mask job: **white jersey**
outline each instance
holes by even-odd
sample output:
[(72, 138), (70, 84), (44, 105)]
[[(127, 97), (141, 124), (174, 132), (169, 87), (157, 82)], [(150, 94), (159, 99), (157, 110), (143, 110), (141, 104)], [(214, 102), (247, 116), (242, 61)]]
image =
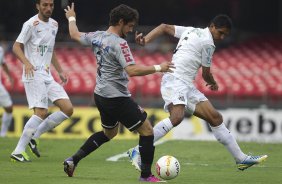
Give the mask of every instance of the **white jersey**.
[(23, 82), (39, 78), (45, 81), (50, 81), (54, 80), (50, 72), (50, 68), (51, 60), (53, 53), (55, 43), (55, 39), (58, 29), (58, 23), (54, 19), (50, 18), (48, 22), (44, 22), (39, 19), (38, 15), (35, 15), (23, 24), (22, 30), (17, 39), (16, 42), (22, 43), (24, 46), (24, 51), (25, 55), (29, 61), (35, 68), (34, 74), (34, 78), (26, 78), (24, 72), (24, 67), (23, 72), (22, 78)]
[(178, 78), (187, 83), (192, 83), (195, 78), (199, 69), (201, 66), (210, 67), (211, 65), (212, 56), (214, 52), (215, 48), (214, 42), (211, 34), (208, 28), (203, 29), (199, 28), (189, 27), (175, 26), (175, 37), (179, 38), (179, 42), (173, 55), (172, 60), (176, 68), (175, 67), (174, 73), (170, 73)]

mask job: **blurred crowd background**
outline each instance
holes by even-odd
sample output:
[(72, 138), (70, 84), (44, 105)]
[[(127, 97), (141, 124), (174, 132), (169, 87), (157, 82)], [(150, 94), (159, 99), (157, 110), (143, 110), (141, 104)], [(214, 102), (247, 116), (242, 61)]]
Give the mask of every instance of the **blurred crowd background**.
[[(140, 15), (139, 25), (136, 27), (136, 31), (147, 33), (159, 24), (163, 23), (186, 26), (201, 27), (206, 27), (214, 16), (221, 13), (229, 15), (234, 23), (234, 28), (230, 37), (218, 46), (214, 56), (212, 70), (220, 88), (218, 92), (209, 91), (200, 75), (196, 78), (195, 85), (214, 103), (217, 108), (238, 107), (256, 108), (263, 107), (282, 109), (282, 0), (276, 0), (212, 0), (142, 0), (94, 0), (74, 0), (77, 17), (77, 23), (80, 31), (87, 32), (107, 29), (110, 10), (121, 3), (126, 4), (138, 10)], [(52, 17), (59, 22), (59, 30), (57, 36), (56, 53), (62, 66), (69, 73), (69, 82), (65, 87), (74, 105), (81, 105), (86, 106), (93, 105), (92, 96), (95, 84), (96, 70), (96, 61), (90, 48), (85, 48), (71, 41), (68, 34), (68, 23), (65, 17), (63, 9), (72, 1), (64, 0), (54, 0), (55, 8)], [(27, 104), (21, 79), (22, 65), (11, 52), (11, 47), (21, 30), (23, 23), (37, 12), (35, 8), (35, 0), (1, 0), (0, 13), (0, 35), (1, 43), (6, 49), (5, 58), (15, 80), (15, 85), (11, 86), (6, 76), (2, 74), (2, 82), (11, 93), (15, 105)], [(171, 59), (172, 53), (178, 40), (167, 36), (163, 36), (151, 44), (144, 47), (138, 46), (134, 43), (134, 32), (127, 39), (131, 47), (136, 62), (149, 65)], [(156, 74), (143, 77), (134, 77), (130, 79), (129, 87), (133, 95), (142, 106), (149, 107), (162, 107), (163, 103), (160, 97), (160, 86), (161, 74)], [(59, 80), (57, 74), (53, 72), (55, 79)]]

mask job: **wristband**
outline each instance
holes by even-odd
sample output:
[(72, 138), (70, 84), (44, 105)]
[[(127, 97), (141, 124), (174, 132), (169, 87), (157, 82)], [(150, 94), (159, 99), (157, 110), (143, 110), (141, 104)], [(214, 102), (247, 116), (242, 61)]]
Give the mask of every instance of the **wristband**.
[(69, 22), (76, 21), (76, 18), (73, 16), (69, 17), (68, 20)]
[(154, 65), (155, 70), (156, 72), (160, 72), (161, 70), (161, 66), (159, 65)]

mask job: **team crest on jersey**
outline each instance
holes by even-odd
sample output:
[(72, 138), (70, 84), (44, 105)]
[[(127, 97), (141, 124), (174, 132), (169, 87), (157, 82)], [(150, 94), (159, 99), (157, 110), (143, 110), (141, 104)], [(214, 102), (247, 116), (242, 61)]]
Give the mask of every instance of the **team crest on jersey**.
[(45, 97), (43, 97), (40, 101), (43, 103), (47, 103), (48, 101), (49, 100)]
[(39, 24), (39, 20), (38, 22), (37, 20), (33, 22), (33, 26), (37, 26)]
[(125, 58), (126, 62), (132, 62), (133, 60), (133, 58), (131, 56), (129, 46), (128, 47), (127, 42), (123, 42), (125, 43), (120, 43), (120, 45), (123, 55)]
[(180, 96), (177, 98), (181, 101), (185, 102), (185, 100), (184, 96)]

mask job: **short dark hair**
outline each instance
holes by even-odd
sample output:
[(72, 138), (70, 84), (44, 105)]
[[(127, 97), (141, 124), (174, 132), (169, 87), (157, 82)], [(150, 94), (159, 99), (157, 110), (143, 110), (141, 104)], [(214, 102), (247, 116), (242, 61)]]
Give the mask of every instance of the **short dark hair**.
[(233, 25), (232, 26), (232, 21), (230, 17), (226, 15), (222, 14), (220, 14), (218, 15), (211, 20), (210, 25), (213, 23), (216, 28), (227, 28), (231, 30)]
[(41, 2), (41, 0), (35, 0), (36, 4), (40, 4)]
[(122, 4), (112, 9), (110, 13), (110, 19), (109, 24), (110, 26), (114, 26), (117, 25), (121, 18), (123, 20), (126, 25), (129, 22), (135, 21), (137, 24), (139, 19), (139, 14), (137, 10), (130, 7), (126, 5)]

